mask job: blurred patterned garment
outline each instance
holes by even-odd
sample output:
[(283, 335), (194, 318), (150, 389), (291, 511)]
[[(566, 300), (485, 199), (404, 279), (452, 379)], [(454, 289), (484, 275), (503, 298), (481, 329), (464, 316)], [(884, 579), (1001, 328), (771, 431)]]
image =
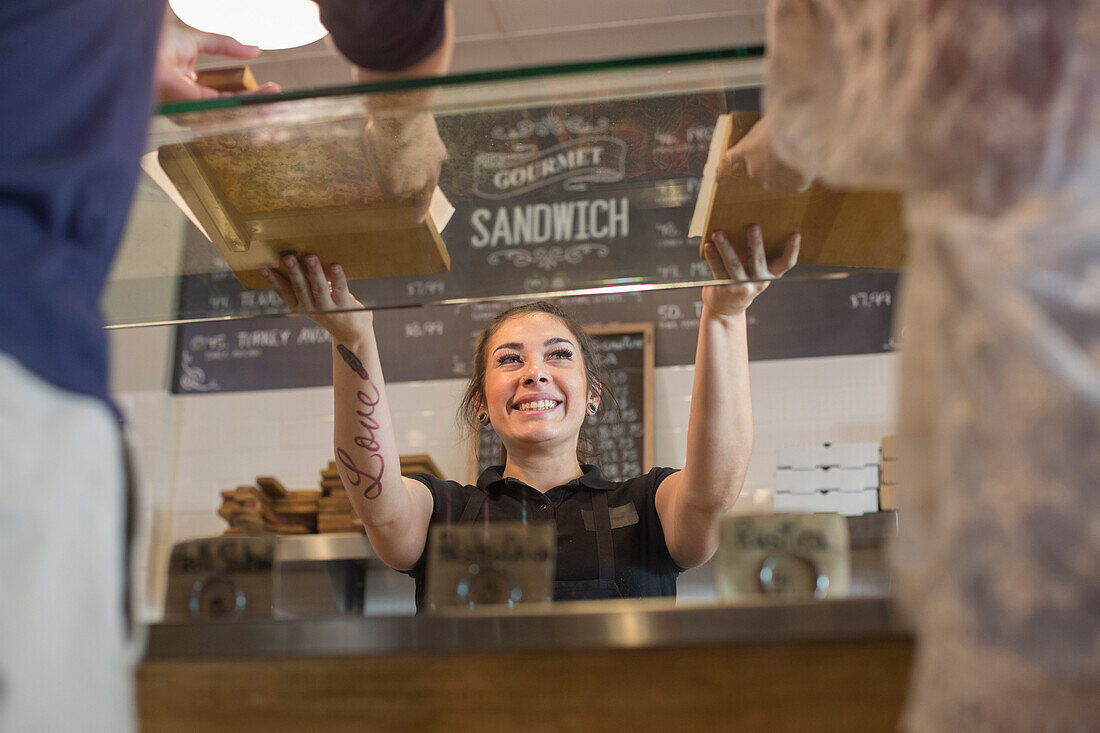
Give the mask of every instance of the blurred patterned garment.
[(769, 52), (765, 107), (774, 148), (781, 159), (832, 185), (893, 187), (905, 192), (907, 222), (912, 236), (901, 318), (901, 539), (894, 551), (905, 600), (919, 638), (905, 723), (910, 731), (1100, 731), (1100, 2), (1080, 0), (773, 0), (769, 9)]

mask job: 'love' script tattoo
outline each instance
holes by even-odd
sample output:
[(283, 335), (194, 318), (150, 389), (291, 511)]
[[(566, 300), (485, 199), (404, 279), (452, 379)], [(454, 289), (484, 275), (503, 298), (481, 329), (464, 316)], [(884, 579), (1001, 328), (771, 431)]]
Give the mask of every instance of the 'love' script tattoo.
[(365, 430), (364, 434), (354, 437), (353, 443), (368, 454), (367, 465), (361, 468), (349, 452), (342, 448), (337, 448), (336, 456), (341, 465), (348, 471), (345, 477), (351, 485), (360, 488), (365, 499), (375, 499), (383, 492), (381, 484), (385, 463), (380, 444), (376, 437), (376, 433), (381, 427), (374, 415), (381, 398), (381, 393), (375, 384), (371, 381), (368, 373), (359, 358), (342, 344), (337, 344), (337, 351), (348, 366), (366, 382), (363, 389), (357, 391), (358, 408), (356, 412), (360, 426)]

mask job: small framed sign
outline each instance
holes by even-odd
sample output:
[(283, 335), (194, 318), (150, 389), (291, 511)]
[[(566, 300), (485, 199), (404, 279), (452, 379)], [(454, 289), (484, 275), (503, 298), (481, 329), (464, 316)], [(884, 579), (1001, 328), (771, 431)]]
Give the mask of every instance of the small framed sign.
[(845, 518), (836, 513), (815, 513), (811, 514), (778, 514), (754, 516), (738, 516), (725, 518), (720, 527), (720, 544), (717, 554), (717, 586), (719, 598), (738, 599), (748, 596), (767, 595), (823, 598), (847, 595), (849, 589), (851, 570), (849, 533)]
[(204, 538), (177, 543), (171, 551), (165, 607), (165, 621), (230, 620), (252, 617), (269, 617), (273, 614), (276, 595), (274, 565), (276, 536), (257, 536)]
[(426, 605), (429, 611), (486, 606), (513, 607), (521, 603), (551, 601), (556, 553), (556, 526), (550, 522), (525, 523), (517, 522), (496, 522), (491, 524), (453, 524), (433, 526), (430, 530), (428, 547)]

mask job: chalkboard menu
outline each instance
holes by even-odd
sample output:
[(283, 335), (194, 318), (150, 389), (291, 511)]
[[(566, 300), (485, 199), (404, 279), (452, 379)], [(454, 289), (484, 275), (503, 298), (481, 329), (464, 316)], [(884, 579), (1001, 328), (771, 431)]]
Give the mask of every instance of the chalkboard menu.
[[(653, 402), (654, 330), (652, 322), (589, 327), (585, 330), (591, 335), (599, 358), (607, 395), (596, 415), (586, 416), (584, 429), (595, 445), (593, 460), (599, 467), (604, 478), (615, 481), (640, 475), (653, 466)], [(469, 481), (473, 482), (483, 469), (502, 462), (502, 445), (491, 426), (485, 426), (477, 434), (473, 448)]]
[[(892, 327), (898, 280), (896, 272), (872, 272), (839, 279), (830, 278), (776, 282), (756, 299), (748, 311), (749, 357), (752, 361), (890, 352), (898, 347)], [(331, 349), (327, 331), (306, 318), (276, 317), (188, 324), (178, 327), (172, 392), (190, 394), (329, 386), (332, 378)], [(508, 304), (491, 302), (375, 311), (374, 324), (386, 383), (470, 377), (474, 337)], [(646, 321), (655, 325), (655, 362), (657, 367), (693, 364), (702, 302), (699, 287), (683, 289), (577, 296), (553, 300), (583, 324), (616, 324)]]

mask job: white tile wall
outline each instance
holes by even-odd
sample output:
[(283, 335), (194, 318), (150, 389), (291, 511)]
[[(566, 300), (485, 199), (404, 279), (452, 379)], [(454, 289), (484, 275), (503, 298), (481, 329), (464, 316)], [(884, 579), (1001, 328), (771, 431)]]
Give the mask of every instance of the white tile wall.
[(750, 367), (753, 395), (755, 444), (745, 488), (772, 488), (778, 450), (783, 446), (812, 444), (826, 442), (876, 442), (893, 429), (895, 418), (897, 356), (893, 354), (881, 354), (824, 358), (753, 362)]
[[(148, 607), (153, 614), (162, 591), (162, 569), (172, 543), (192, 538), (220, 534), (226, 526), (216, 514), (221, 490), (253, 482), (258, 475), (276, 475), (290, 488), (315, 488), (321, 470), (332, 457), (332, 388), (305, 389), (173, 397), (160, 393), (124, 393), (120, 400), (133, 422), (148, 491), (141, 507), (151, 521), (157, 521), (149, 554)], [(893, 354), (755, 362), (750, 367), (756, 442), (740, 507), (770, 508), (778, 449), (783, 446), (831, 442), (876, 441), (893, 430), (896, 358)], [(454, 421), (463, 386), (461, 379), (390, 384), (390, 400), (401, 453), (429, 453), (447, 478), (465, 478), (468, 470), (468, 447)], [(655, 464), (683, 465), (693, 366), (658, 368), (655, 381)]]

